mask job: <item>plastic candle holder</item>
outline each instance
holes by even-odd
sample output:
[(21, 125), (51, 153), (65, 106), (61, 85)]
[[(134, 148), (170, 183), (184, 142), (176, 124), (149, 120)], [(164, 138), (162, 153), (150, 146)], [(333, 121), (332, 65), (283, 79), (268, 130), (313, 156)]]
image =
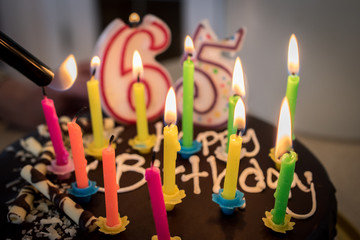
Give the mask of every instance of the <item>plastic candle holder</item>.
[[(94, 141), (88, 144), (85, 149), (86, 154), (94, 157), (99, 160), (103, 159), (102, 158), (102, 149), (104, 149), (108, 144), (107, 140), (104, 139), (103, 144), (103, 146), (97, 147)], [(115, 148), (117, 146), (115, 145), (111, 145)]]
[(193, 140), (192, 146), (188, 147), (184, 146), (183, 143), (183, 139), (179, 140), (181, 148), (181, 151), (180, 149), (179, 153), (183, 159), (189, 159), (189, 157), (200, 151), (202, 147), (202, 143), (195, 140)]
[(67, 179), (71, 176), (71, 172), (75, 171), (74, 170), (74, 167), (72, 159), (68, 158), (68, 162), (64, 165), (58, 165), (56, 161), (57, 160), (52, 161), (51, 165), (47, 166), (48, 170), (49, 171), (56, 175), (61, 180)]
[(78, 188), (76, 182), (73, 182), (71, 185), (72, 189), (71, 187), (68, 191), (71, 195), (75, 196), (79, 203), (87, 203), (91, 200), (91, 196), (95, 194), (98, 190), (100, 188), (96, 186), (96, 182), (94, 181), (90, 181), (89, 179), (88, 183), (89, 186), (85, 188)]
[(133, 139), (129, 139), (128, 143), (133, 149), (138, 151), (142, 154), (146, 154), (150, 153), (152, 149), (156, 142), (156, 135), (152, 134), (151, 135), (147, 135), (149, 136), (144, 140), (142, 140), (137, 136), (136, 135)]
[(237, 190), (236, 191), (235, 198), (230, 200), (223, 198), (222, 194), (223, 190), (224, 189), (220, 189), (218, 194), (212, 194), (212, 201), (216, 203), (220, 206), (221, 210), (224, 214), (229, 215), (233, 214), (234, 210), (237, 208), (245, 207), (245, 200), (244, 195), (241, 191)]
[(164, 201), (165, 203), (166, 211), (172, 211), (176, 205), (182, 202), (182, 199), (186, 197), (185, 191), (183, 190), (179, 190), (176, 184), (175, 186), (175, 192), (171, 194), (167, 194), (164, 190), (164, 186), (163, 189)]
[[(275, 147), (271, 148), (268, 155), (272, 160), (274, 163), (277, 170), (280, 171), (281, 165), (281, 161), (280, 159), (276, 159), (275, 156), (275, 148), (273, 148)], [(296, 161), (298, 160), (298, 156), (296, 156)], [(290, 150), (293, 151), (293, 149)]]

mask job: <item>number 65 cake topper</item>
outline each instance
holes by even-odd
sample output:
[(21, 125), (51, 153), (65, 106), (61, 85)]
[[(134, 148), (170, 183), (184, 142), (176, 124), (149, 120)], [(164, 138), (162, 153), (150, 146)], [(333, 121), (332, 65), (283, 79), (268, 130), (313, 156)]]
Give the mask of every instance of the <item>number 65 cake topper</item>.
[[(155, 119), (162, 115), (167, 91), (171, 85), (171, 77), (167, 70), (155, 60), (155, 56), (165, 51), (171, 43), (171, 34), (167, 24), (155, 16), (151, 15), (146, 15), (141, 23), (134, 26), (129, 26), (119, 19), (113, 20), (106, 28), (100, 36), (96, 45), (95, 53), (102, 59), (99, 69), (96, 73), (100, 83), (100, 89), (103, 107), (107, 113), (119, 122), (127, 124), (132, 124), (136, 122), (136, 116), (134, 100), (132, 94), (132, 86), (136, 81), (132, 75), (132, 57), (134, 50), (138, 50), (142, 57), (144, 72), (143, 82), (145, 86), (145, 95), (147, 110), (147, 118), (151, 120)], [(132, 14), (129, 18), (138, 17), (138, 14)]]
[[(228, 117), (228, 99), (231, 94), (232, 73), (235, 60), (230, 57), (241, 49), (245, 34), (245, 29), (241, 28), (232, 36), (226, 39), (218, 40), (207, 20), (200, 22), (196, 29), (193, 38), (195, 49), (195, 54), (193, 57), (195, 63), (194, 84), (194, 106), (193, 121), (196, 125), (215, 127), (221, 127), (226, 125)], [(182, 115), (182, 99), (183, 95), (182, 88), (182, 78), (178, 78), (175, 85), (178, 105), (178, 110)]]

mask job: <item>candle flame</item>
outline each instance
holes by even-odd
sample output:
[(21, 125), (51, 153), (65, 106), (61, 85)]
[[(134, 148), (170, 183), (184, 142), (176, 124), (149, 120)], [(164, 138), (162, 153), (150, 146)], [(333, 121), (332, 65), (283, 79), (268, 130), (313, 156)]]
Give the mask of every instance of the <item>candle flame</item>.
[(285, 97), (282, 102), (279, 118), (278, 125), (277, 135), (275, 149), (275, 158), (277, 159), (281, 158), (281, 156), (292, 148), (292, 139), (291, 135), (292, 131), (290, 109), (287, 97)]
[(136, 49), (133, 54), (133, 67), (132, 69), (133, 73), (133, 77), (135, 78), (142, 77), (143, 71), (143, 66), (140, 54), (139, 53)]
[(193, 54), (194, 50), (194, 45), (192, 40), (190, 36), (188, 34), (185, 39), (184, 46), (184, 51), (189, 54)]
[(299, 71), (299, 53), (297, 40), (295, 34), (292, 34), (289, 42), (288, 53), (288, 70), (289, 74), (297, 75)]
[(177, 119), (176, 100), (175, 93), (173, 87), (171, 87), (168, 92), (167, 95), (165, 105), (165, 113), (164, 115), (165, 123), (169, 125), (172, 123), (176, 123)]
[(98, 67), (100, 66), (100, 58), (98, 56), (94, 56), (91, 61), (90, 67), (91, 71), (91, 74), (94, 75), (97, 68)]
[(139, 23), (140, 21), (140, 16), (135, 12), (134, 12), (130, 14), (129, 17), (129, 22), (132, 23)]
[(244, 76), (243, 69), (241, 61), (239, 57), (237, 57), (235, 62), (232, 79), (232, 89), (233, 93), (242, 97), (246, 96), (245, 95), (245, 91)]
[(77, 66), (76, 61), (73, 55), (71, 53), (60, 66), (58, 72), (58, 78), (50, 84), (50, 88), (57, 90), (66, 90), (70, 88), (74, 83), (77, 77)]
[(234, 113), (234, 119), (233, 124), (235, 128), (239, 130), (244, 129), (245, 129), (246, 123), (246, 116), (245, 105), (242, 99), (240, 97), (235, 106)]

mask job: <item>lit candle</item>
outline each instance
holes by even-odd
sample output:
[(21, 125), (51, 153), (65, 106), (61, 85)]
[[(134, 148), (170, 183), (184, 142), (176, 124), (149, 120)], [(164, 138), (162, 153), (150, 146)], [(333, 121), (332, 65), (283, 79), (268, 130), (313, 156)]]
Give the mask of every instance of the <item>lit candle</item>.
[(94, 147), (100, 149), (106, 146), (103, 130), (103, 120), (101, 107), (99, 87), (99, 82), (95, 78), (96, 68), (100, 65), (100, 61), (99, 57), (95, 56), (92, 59), (91, 64), (92, 74), (91, 78), (87, 83), (87, 89), (88, 93), (89, 105), (91, 115), (91, 119), (93, 135), (93, 143), (92, 143)]
[(106, 218), (106, 226), (113, 227), (117, 225), (121, 224), (118, 209), (118, 197), (117, 193), (118, 185), (116, 181), (115, 149), (111, 147), (111, 144), (113, 137), (112, 135), (108, 147), (103, 149), (102, 153), (103, 169), (104, 186), (105, 192), (105, 196)]
[(190, 36), (186, 36), (185, 41), (185, 51), (188, 55), (186, 59), (183, 64), (183, 105), (182, 126), (183, 136), (182, 141), (184, 147), (191, 147), (193, 144), (193, 111), (194, 89), (194, 64), (191, 58), (194, 50), (194, 46)]
[[(275, 205), (273, 210), (271, 211), (272, 215), (272, 219), (275, 224), (280, 225), (284, 224), (285, 217), (289, 194), (294, 175), (295, 165), (297, 157), (296, 153), (290, 150), (292, 146), (291, 133), (291, 121), (289, 104), (287, 98), (285, 97), (282, 103), (279, 119), (278, 126), (278, 130), (276, 143), (275, 150), (275, 157), (280, 157), (281, 161), (281, 167), (276, 190), (274, 195), (275, 199)], [(290, 151), (290, 153), (286, 152)]]
[[(58, 121), (58, 117), (56, 111), (53, 100), (46, 97), (44, 87), (43, 89), (44, 97), (41, 102), (44, 113), (45, 118), (50, 136), (54, 149), (56, 157), (56, 165), (61, 166), (67, 165), (69, 161), (68, 160), (68, 153), (64, 145), (61, 132), (60, 126)], [(77, 76), (77, 72), (76, 63), (73, 55), (70, 55), (64, 62), (61, 66), (59, 72), (65, 79), (69, 79), (69, 81), (75, 81)]]
[(144, 141), (149, 138), (148, 127), (147, 117), (146, 115), (145, 92), (144, 84), (141, 82), (143, 73), (143, 67), (141, 58), (139, 53), (136, 49), (133, 54), (133, 69), (132, 67), (133, 74), (133, 78), (137, 80), (137, 82), (133, 84), (133, 85), (132, 89), (135, 100), (136, 120), (137, 132), (137, 136), (140, 141)]
[[(294, 120), (296, 105), (298, 90), (299, 83), (300, 79), (298, 75), (299, 71), (299, 56), (298, 45), (297, 40), (294, 34), (292, 34), (289, 42), (288, 55), (288, 70), (289, 74), (287, 84), (286, 96), (287, 96), (289, 103), (291, 115), (291, 123), (293, 127), (294, 125)], [(294, 138), (295, 140), (295, 136), (292, 131), (293, 140)]]
[(160, 174), (160, 170), (155, 166), (151, 165), (151, 167), (146, 169), (145, 174), (145, 178), (148, 184), (148, 188), (151, 202), (152, 209), (158, 240), (170, 240), (170, 236), (167, 217), (165, 206), (164, 198), (162, 190)]
[(178, 129), (176, 125), (177, 116), (176, 105), (176, 101), (174, 89), (171, 87), (168, 92), (166, 99), (165, 108), (165, 123), (168, 125), (164, 127), (163, 136), (164, 134), (164, 178), (163, 187), (164, 193), (169, 195), (173, 194), (177, 191), (177, 187), (175, 181), (175, 171), (176, 165), (177, 153), (181, 148), (178, 139)]
[(89, 186), (88, 182), (88, 178), (86, 170), (87, 162), (85, 158), (83, 143), (82, 136), (82, 132), (80, 127), (76, 122), (77, 117), (75, 117), (72, 121), (67, 123), (70, 141), (75, 170), (76, 183), (78, 188), (86, 188)]
[(227, 127), (228, 131), (227, 139), (226, 152), (228, 152), (229, 146), (230, 137), (231, 135), (236, 133), (237, 129), (233, 126), (234, 112), (235, 106), (239, 98), (245, 96), (245, 90), (244, 77), (242, 65), (241, 61), (239, 57), (237, 57), (235, 62), (232, 79), (232, 87), (233, 95), (229, 97), (228, 123)]
[[(225, 199), (230, 200), (235, 198), (237, 187), (239, 166), (242, 143), (241, 130), (239, 136), (235, 133), (230, 136), (228, 156), (227, 159), (225, 180), (224, 181), (224, 189), (221, 196)], [(246, 123), (245, 106), (243, 101), (240, 97), (235, 106), (234, 119), (233, 125), (235, 129), (244, 130)]]

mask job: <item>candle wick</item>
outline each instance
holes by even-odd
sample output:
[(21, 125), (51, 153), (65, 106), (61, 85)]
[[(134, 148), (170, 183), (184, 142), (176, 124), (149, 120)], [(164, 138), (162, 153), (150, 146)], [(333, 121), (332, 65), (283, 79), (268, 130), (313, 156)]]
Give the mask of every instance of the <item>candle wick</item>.
[(48, 96), (47, 95), (45, 89), (45, 87), (42, 87), (42, 92), (44, 97)]
[(92, 75), (90, 76), (95, 76), (96, 72), (96, 67), (95, 67), (92, 72)]
[(84, 113), (84, 111), (88, 108), (85, 106), (83, 106), (74, 116), (72, 121), (75, 123), (80, 115)]
[(116, 136), (112, 135), (111, 136), (109, 140), (109, 147), (110, 147), (115, 137)]
[(137, 79), (138, 84), (140, 81), (140, 74), (138, 74)]
[(237, 129), (237, 135), (241, 137), (243, 136), (245, 129), (246, 128), (239, 128), (241, 129)]
[(151, 167), (153, 167), (155, 160), (156, 156), (156, 152), (154, 151), (153, 150), (151, 162)]

